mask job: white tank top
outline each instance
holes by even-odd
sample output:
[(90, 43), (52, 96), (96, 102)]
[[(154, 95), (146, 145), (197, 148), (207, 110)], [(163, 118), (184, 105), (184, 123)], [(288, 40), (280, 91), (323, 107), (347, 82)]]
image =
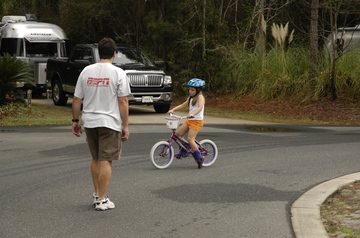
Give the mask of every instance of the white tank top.
[[(192, 114), (199, 106), (199, 104), (198, 100), (194, 106), (192, 104), (193, 99), (191, 97), (189, 105), (189, 114)], [(189, 118), (189, 120), (203, 120), (204, 118), (204, 106), (201, 111), (198, 114), (194, 115), (194, 118)]]

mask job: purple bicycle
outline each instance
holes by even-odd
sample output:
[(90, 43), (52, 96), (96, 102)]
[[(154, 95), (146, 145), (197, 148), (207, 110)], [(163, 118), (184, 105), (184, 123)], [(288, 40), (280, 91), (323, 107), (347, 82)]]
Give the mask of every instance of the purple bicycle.
[[(167, 120), (166, 124), (167, 128), (171, 129), (172, 133), (168, 141), (160, 141), (155, 144), (152, 148), (150, 152), (150, 156), (153, 166), (159, 169), (164, 169), (170, 166), (173, 161), (174, 157), (174, 153), (173, 142), (175, 142), (179, 147), (183, 149), (179, 157), (175, 158), (179, 159), (187, 157), (191, 154), (191, 149), (189, 143), (184, 138), (180, 137), (176, 134), (176, 130), (181, 123), (182, 120), (186, 118), (186, 116), (182, 117), (174, 115), (170, 115), (172, 116), (164, 118)], [(212, 141), (208, 139), (204, 139), (199, 142), (195, 141), (201, 153), (204, 158), (203, 166), (206, 167), (211, 165), (217, 160), (218, 150), (216, 144)]]

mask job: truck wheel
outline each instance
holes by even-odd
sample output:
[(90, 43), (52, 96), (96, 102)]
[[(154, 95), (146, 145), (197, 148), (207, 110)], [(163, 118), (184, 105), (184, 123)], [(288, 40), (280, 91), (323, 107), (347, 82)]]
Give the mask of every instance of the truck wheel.
[(172, 104), (162, 104), (160, 105), (154, 105), (154, 108), (157, 113), (165, 113), (169, 111), (170, 109), (170, 105)]
[(55, 80), (52, 86), (52, 96), (54, 104), (58, 106), (65, 106), (67, 103), (68, 97), (66, 97), (63, 91), (61, 83), (60, 84), (59, 80)]

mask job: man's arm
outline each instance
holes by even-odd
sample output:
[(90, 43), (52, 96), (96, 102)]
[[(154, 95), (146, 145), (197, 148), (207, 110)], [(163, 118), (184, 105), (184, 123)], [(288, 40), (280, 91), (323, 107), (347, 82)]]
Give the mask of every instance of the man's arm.
[(82, 99), (78, 98), (79, 97), (75, 97), (73, 98), (72, 107), (72, 114), (73, 118), (72, 127), (72, 131), (75, 136), (80, 137), (80, 136), (82, 133), (81, 125), (79, 121), (74, 121), (74, 119), (76, 120), (80, 120), (80, 113), (81, 109)]
[(129, 113), (129, 109), (128, 98), (126, 97), (118, 97), (118, 104), (120, 115), (122, 122), (122, 128), (123, 126), (122, 133), (122, 141), (124, 141), (128, 140), (129, 136), (129, 124), (128, 126), (129, 120), (128, 121)]

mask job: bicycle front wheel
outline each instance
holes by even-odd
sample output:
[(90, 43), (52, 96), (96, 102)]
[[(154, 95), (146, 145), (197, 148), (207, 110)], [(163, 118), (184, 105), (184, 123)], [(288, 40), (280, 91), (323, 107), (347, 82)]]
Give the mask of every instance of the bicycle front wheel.
[(213, 141), (206, 139), (199, 142), (199, 143), (201, 146), (199, 149), (201, 153), (204, 158), (203, 166), (206, 167), (211, 165), (216, 161), (218, 154), (218, 150), (216, 145)]
[(150, 158), (153, 165), (155, 167), (159, 169), (164, 169), (168, 167), (172, 162), (174, 158), (174, 152), (173, 148), (169, 145), (169, 142), (165, 141), (158, 141), (152, 148), (150, 152)]

